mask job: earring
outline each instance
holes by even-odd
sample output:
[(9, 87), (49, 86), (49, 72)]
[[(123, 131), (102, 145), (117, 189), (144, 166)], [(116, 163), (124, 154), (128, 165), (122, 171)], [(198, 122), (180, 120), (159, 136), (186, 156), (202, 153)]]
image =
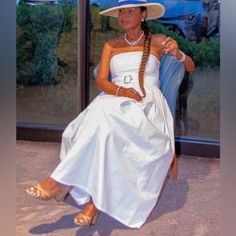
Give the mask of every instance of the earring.
[(141, 19), (141, 22), (144, 22), (144, 19)]

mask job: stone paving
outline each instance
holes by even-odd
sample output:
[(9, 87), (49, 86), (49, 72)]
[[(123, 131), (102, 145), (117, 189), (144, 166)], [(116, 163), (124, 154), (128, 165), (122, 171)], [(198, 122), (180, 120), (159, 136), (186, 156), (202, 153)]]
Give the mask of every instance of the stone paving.
[(24, 141), (17, 141), (16, 151), (17, 183), (16, 236), (38, 235), (69, 236), (162, 236), (220, 236), (220, 160), (213, 158), (206, 158), (186, 156), (181, 156), (179, 163), (179, 173), (178, 180), (174, 181), (167, 177), (165, 186), (158, 202), (147, 222), (139, 229), (131, 229), (125, 226), (103, 213), (101, 213), (96, 225), (88, 227), (80, 227), (73, 224), (73, 219), (83, 206), (77, 206), (69, 196), (64, 203), (59, 203), (53, 200), (43, 201), (32, 198), (25, 193), (25, 189), (29, 186), (37, 183), (47, 177), (56, 166), (59, 161), (59, 157), (60, 143), (54, 143), (32, 142)]

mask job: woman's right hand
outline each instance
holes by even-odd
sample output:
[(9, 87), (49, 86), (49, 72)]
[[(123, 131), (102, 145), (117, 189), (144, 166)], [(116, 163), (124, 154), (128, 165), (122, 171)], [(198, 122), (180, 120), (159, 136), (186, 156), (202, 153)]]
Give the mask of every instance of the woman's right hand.
[(122, 87), (119, 92), (119, 96), (122, 96), (127, 97), (133, 99), (137, 101), (141, 101), (142, 99), (142, 98), (138, 92), (133, 88), (126, 88)]

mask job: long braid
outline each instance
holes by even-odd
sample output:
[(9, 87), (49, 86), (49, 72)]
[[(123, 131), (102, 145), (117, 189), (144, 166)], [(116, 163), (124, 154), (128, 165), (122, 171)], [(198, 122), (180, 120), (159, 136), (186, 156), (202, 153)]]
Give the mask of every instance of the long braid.
[(145, 69), (148, 59), (150, 51), (151, 35), (149, 31), (149, 29), (145, 20), (141, 23), (141, 27), (144, 32), (145, 35), (144, 46), (142, 57), (139, 69), (138, 77), (139, 81), (139, 85), (144, 97), (146, 96), (146, 94), (144, 86), (144, 75)]

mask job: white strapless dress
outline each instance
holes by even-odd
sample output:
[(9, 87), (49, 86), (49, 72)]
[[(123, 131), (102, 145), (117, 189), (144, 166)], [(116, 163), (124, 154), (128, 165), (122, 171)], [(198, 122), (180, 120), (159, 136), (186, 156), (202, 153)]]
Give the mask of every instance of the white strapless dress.
[[(118, 97), (101, 92), (79, 116), (68, 125), (63, 134), (61, 148), (61, 161), (50, 177), (60, 182), (73, 187), (70, 193), (78, 204), (85, 204), (91, 195), (97, 208), (106, 213), (127, 226), (137, 228), (141, 227), (156, 203), (174, 154), (174, 144), (173, 119), (166, 101), (159, 88), (159, 61), (154, 55), (150, 54), (146, 67), (144, 80), (146, 96), (141, 102), (125, 97)], [(110, 67), (113, 83), (127, 87), (133, 87), (141, 93), (138, 81), (138, 73), (142, 52), (129, 52), (112, 56), (110, 63)]]

